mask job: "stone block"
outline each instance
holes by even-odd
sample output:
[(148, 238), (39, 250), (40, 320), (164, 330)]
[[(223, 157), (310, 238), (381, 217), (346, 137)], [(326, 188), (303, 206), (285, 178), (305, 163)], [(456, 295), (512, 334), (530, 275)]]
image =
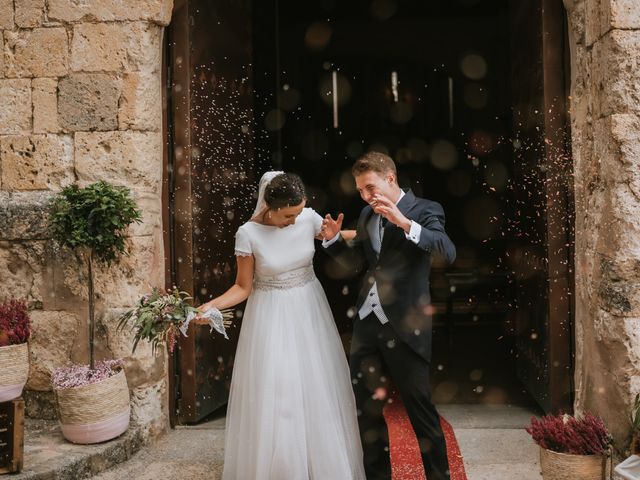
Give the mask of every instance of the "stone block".
[(142, 236), (158, 234), (162, 227), (162, 199), (159, 193), (152, 193), (138, 190), (134, 190), (133, 195), (135, 200), (142, 212), (142, 223), (130, 225), (130, 236)]
[(2, 79), (0, 82), (0, 109), (0, 134), (15, 134), (26, 133), (31, 130), (32, 111), (31, 110), (31, 84), (30, 80), (24, 79)]
[(30, 342), (30, 362), (31, 366), (28, 381), (26, 388), (33, 390), (44, 391), (51, 390), (51, 375), (55, 369), (72, 364), (71, 360), (76, 340), (76, 333), (80, 328), (78, 316), (64, 311), (51, 311), (35, 310), (30, 313), (34, 329)]
[(0, 29), (14, 29), (14, 0), (0, 0)]
[(5, 71), (4, 52), (4, 33), (1, 29), (0, 32), (0, 79), (5, 77)]
[(640, 8), (636, 0), (609, 0), (605, 2), (608, 6), (605, 17), (612, 28), (625, 29), (640, 29)]
[(127, 38), (128, 52), (128, 63), (130, 71), (159, 72), (162, 62), (162, 48), (161, 41), (163, 28), (157, 25), (139, 22), (128, 24), (126, 34)]
[(0, 288), (4, 298), (10, 297), (25, 298), (31, 307), (41, 308), (43, 300), (42, 294), (43, 286), (43, 266), (45, 258), (45, 241), (16, 242), (0, 241), (0, 270), (2, 274), (2, 284)]
[(48, 18), (55, 21), (68, 22), (78, 22), (82, 21), (93, 22), (102, 22), (121, 21), (144, 20), (166, 26), (170, 21), (173, 4), (173, 0), (138, 0), (134, 3), (111, 0), (85, 0), (81, 2), (74, 0), (48, 0)]
[(23, 392), (23, 396), (25, 403), (25, 413), (28, 418), (32, 418), (52, 420), (58, 421), (56, 406), (56, 401), (53, 391), (42, 391), (25, 389)]
[(159, 193), (161, 188), (162, 173), (163, 145), (161, 133), (149, 132), (115, 131), (111, 132), (75, 133), (75, 154), (76, 170), (80, 183), (90, 183), (103, 179), (138, 190)]
[(629, 280), (636, 279), (640, 282), (640, 230), (636, 220), (640, 215), (640, 146), (637, 140), (640, 136), (640, 117), (632, 114), (616, 114), (597, 120), (594, 126), (594, 151), (592, 163), (598, 165), (602, 188), (592, 193), (593, 201), (600, 200), (600, 208), (593, 208), (592, 204), (588, 210), (592, 222), (599, 227), (591, 230), (598, 233), (598, 240), (595, 244), (599, 254), (611, 259), (618, 278)]
[(132, 423), (143, 428), (143, 436), (145, 439), (152, 438), (166, 431), (168, 427), (168, 414), (166, 406), (167, 402), (166, 398), (167, 392), (166, 379), (155, 383), (140, 386), (131, 390)]
[(18, 27), (23, 28), (33, 28), (42, 26), (44, 20), (45, 0), (20, 0), (15, 3), (15, 22)]
[(586, 5), (587, 15), (585, 20), (586, 28), (586, 45), (590, 46), (612, 29), (620, 29), (627, 30), (640, 29), (640, 10), (636, 0), (586, 0)]
[(0, 157), (2, 168), (2, 189), (7, 190), (42, 190), (46, 189), (57, 190), (74, 182), (73, 149), (72, 138), (67, 135), (61, 136), (50, 134), (44, 135), (20, 136), (10, 136), (0, 137)]
[[(617, 317), (636, 317), (640, 315), (640, 273), (633, 274), (628, 276), (621, 276), (620, 273), (626, 273), (625, 265), (616, 263), (622, 258), (598, 254), (599, 266), (596, 277), (598, 280), (598, 307), (606, 312)], [(636, 258), (636, 267), (640, 262), (640, 258)]]
[(56, 133), (61, 130), (58, 122), (57, 101), (57, 96), (58, 80), (54, 78), (37, 78), (32, 81), (33, 120), (33, 129), (34, 133)]
[(119, 71), (125, 69), (127, 65), (127, 38), (125, 30), (121, 24), (113, 23), (87, 23), (74, 26), (73, 40), (71, 44), (71, 67), (73, 71), (83, 71), (87, 72), (102, 71)]
[(591, 46), (601, 37), (604, 32), (602, 30), (605, 22), (602, 16), (603, 5), (601, 4), (609, 0), (585, 0), (584, 2), (586, 15), (584, 19), (585, 33), (585, 41), (587, 46)]
[(115, 130), (117, 126), (118, 99), (120, 95), (121, 83), (119, 79), (111, 75), (100, 73), (93, 74), (73, 74), (60, 80), (58, 87), (58, 121), (62, 128), (73, 131), (100, 131)]
[(129, 73), (124, 75), (119, 108), (119, 129), (124, 130), (136, 130), (157, 131), (161, 130), (162, 122), (162, 101), (160, 72), (155, 73)]
[(13, 32), (5, 31), (5, 77), (54, 77), (66, 75), (68, 71), (69, 58), (68, 49), (68, 39), (66, 29), (59, 27), (52, 28), (38, 28), (31, 30), (21, 30)]
[(47, 205), (51, 198), (52, 193), (48, 191), (12, 192), (0, 191), (0, 241), (31, 240), (47, 238)]
[(612, 30), (594, 44), (592, 57), (591, 86), (590, 94), (594, 102), (593, 110), (594, 116), (598, 118), (617, 113), (640, 113), (640, 89), (636, 87), (640, 82), (640, 31), (626, 30)]

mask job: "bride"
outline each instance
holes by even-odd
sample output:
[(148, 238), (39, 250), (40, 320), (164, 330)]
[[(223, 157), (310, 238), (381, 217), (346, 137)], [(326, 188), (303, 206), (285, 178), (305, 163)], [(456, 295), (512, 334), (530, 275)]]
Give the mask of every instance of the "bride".
[(362, 451), (347, 361), (325, 294), (313, 271), (314, 241), (320, 234), (322, 219), (314, 210), (305, 207), (305, 187), (297, 175), (280, 172), (267, 172), (260, 181), (258, 204), (250, 221), (241, 226), (236, 233), (237, 276), (235, 284), (222, 295), (199, 307), (201, 313), (211, 308), (226, 309), (247, 300), (234, 365), (227, 415), (223, 480), (345, 480), (365, 478), (362, 462)]

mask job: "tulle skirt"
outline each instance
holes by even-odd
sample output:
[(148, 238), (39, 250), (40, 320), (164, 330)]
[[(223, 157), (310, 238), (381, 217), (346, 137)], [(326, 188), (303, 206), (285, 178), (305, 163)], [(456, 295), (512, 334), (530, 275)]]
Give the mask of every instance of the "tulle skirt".
[(355, 406), (346, 357), (324, 291), (316, 278), (304, 285), (287, 289), (254, 289), (247, 303), (235, 359), (227, 416), (223, 480), (348, 480), (365, 478), (362, 462), (362, 453)]

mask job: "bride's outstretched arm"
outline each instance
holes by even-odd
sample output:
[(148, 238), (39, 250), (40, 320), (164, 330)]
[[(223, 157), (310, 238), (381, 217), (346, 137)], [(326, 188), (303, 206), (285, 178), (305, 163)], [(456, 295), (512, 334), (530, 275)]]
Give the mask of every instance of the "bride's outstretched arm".
[(221, 295), (202, 305), (197, 309), (204, 312), (212, 307), (214, 307), (220, 310), (233, 307), (241, 303), (248, 298), (252, 289), (254, 270), (254, 258), (252, 254), (248, 256), (236, 256), (237, 262), (237, 273), (234, 285)]

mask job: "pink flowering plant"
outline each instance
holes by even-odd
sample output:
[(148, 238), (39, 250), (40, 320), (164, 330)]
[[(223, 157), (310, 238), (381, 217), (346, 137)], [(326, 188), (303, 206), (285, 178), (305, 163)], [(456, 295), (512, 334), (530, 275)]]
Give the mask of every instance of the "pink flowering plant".
[(9, 300), (0, 304), (0, 347), (26, 343), (31, 335), (32, 329), (26, 301), (12, 298)]
[(52, 375), (52, 384), (55, 390), (73, 388), (100, 382), (107, 379), (116, 374), (123, 368), (123, 364), (122, 360), (103, 360), (97, 362), (92, 370), (89, 365), (72, 365), (68, 367), (62, 367), (55, 370)]
[(612, 437), (601, 419), (590, 413), (586, 413), (580, 417), (574, 417), (566, 414), (548, 415), (538, 419), (533, 417), (530, 425), (526, 430), (537, 444), (543, 448), (559, 453), (579, 455), (602, 455), (606, 454), (612, 442)]

